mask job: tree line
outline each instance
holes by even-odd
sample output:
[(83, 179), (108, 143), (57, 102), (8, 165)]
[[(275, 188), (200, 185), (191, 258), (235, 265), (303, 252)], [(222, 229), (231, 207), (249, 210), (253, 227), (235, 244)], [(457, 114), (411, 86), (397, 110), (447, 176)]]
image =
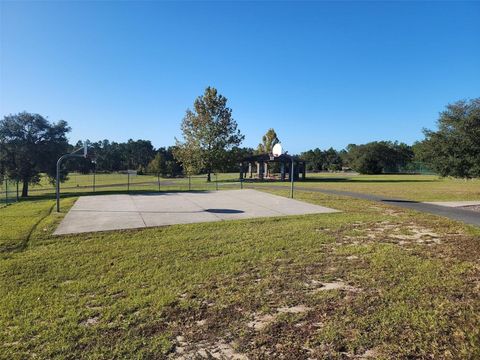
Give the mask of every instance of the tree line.
[[(127, 170), (136, 170), (139, 174), (148, 173), (158, 173), (165, 176), (176, 176), (182, 173), (182, 168), (180, 163), (174, 159), (172, 147), (161, 147), (156, 149), (150, 141), (141, 139), (137, 140), (130, 139), (126, 142), (111, 142), (105, 138), (105, 140), (94, 142), (87, 140), (89, 157), (88, 159), (76, 158), (69, 160), (65, 165), (66, 171), (78, 171), (84, 173), (88, 173), (94, 170), (97, 172), (115, 172)], [(84, 146), (83, 141), (78, 141), (76, 144), (69, 147), (69, 151), (71, 152)]]
[(332, 148), (325, 150), (315, 149), (304, 152), (299, 156), (307, 161), (307, 170), (312, 171), (330, 171), (353, 170), (363, 174), (399, 173), (404, 172), (413, 172), (419, 167), (415, 161), (413, 147), (403, 143), (387, 141), (376, 141), (363, 144), (349, 144), (346, 148), (339, 151)]
[[(240, 159), (256, 153), (271, 152), (273, 146), (280, 141), (274, 129), (269, 129), (256, 149), (240, 146), (244, 137), (232, 115), (232, 111), (227, 105), (227, 99), (214, 88), (208, 87), (194, 102), (192, 110), (188, 108), (181, 124), (182, 139), (175, 139), (175, 146), (155, 148), (149, 140), (129, 140), (123, 143), (106, 140), (88, 143), (90, 158), (86, 159), (75, 158), (64, 163), (61, 173), (61, 181), (65, 180), (71, 170), (87, 173), (92, 171), (105, 172), (128, 170), (174, 177), (185, 174), (206, 173), (209, 181), (211, 172), (237, 172)], [(353, 170), (366, 174), (373, 174), (397, 172), (415, 172), (420, 166), (427, 167), (442, 176), (450, 176), (467, 178), (480, 177), (480, 98), (468, 101), (460, 101), (447, 106), (438, 119), (438, 131), (424, 129), (425, 139), (412, 145), (388, 141), (377, 141), (364, 144), (350, 144), (344, 149), (338, 151), (332, 148), (326, 150), (314, 149), (301, 153), (300, 157), (307, 162), (307, 171), (328, 171)], [(0, 182), (5, 177), (22, 183), (22, 197), (28, 196), (28, 184), (39, 184), (42, 172), (54, 183), (57, 158), (84, 145), (81, 141), (73, 145), (68, 143), (67, 134), (71, 130), (66, 121), (50, 122), (40, 115), (23, 112), (5, 116), (0, 122)]]
[(441, 112), (437, 122), (438, 130), (423, 129), (425, 139), (416, 142), (411, 146), (404, 143), (385, 141), (377, 141), (364, 144), (349, 144), (345, 149), (338, 151), (332, 148), (325, 150), (315, 149), (304, 152), (300, 155), (307, 161), (307, 169), (311, 171), (326, 171), (353, 170), (363, 174), (397, 173), (402, 172), (410, 173), (422, 170), (428, 170), (443, 177), (450, 176), (460, 178), (480, 178), (480, 97), (469, 101), (463, 100), (447, 105), (445, 110)]

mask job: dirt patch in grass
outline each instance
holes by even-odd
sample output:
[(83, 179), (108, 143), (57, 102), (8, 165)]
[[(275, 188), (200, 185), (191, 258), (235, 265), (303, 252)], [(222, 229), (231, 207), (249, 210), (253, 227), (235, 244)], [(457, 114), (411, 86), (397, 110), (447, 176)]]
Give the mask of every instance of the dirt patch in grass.
[(353, 244), (355, 245), (375, 242), (394, 243), (401, 245), (412, 244), (412, 243), (430, 245), (437, 245), (441, 243), (442, 236), (430, 228), (425, 227), (415, 223), (401, 223), (386, 221), (382, 221), (377, 223), (352, 223), (349, 229), (346, 229), (340, 237), (340, 242), (344, 244)]
[(338, 290), (344, 291), (357, 292), (361, 291), (361, 289), (355, 287), (347, 284), (344, 281), (340, 280), (329, 282), (323, 282), (315, 281), (315, 280), (308, 284), (307, 283), (307, 287), (313, 292), (323, 291)]
[(268, 314), (262, 315), (254, 314), (254, 319), (246, 324), (249, 328), (253, 328), (256, 331), (261, 331), (274, 321), (275, 317), (276, 316)]
[(82, 324), (83, 325), (88, 327), (96, 325), (99, 322), (100, 318), (99, 316), (96, 316), (89, 318), (85, 320)]
[(236, 344), (233, 342), (227, 343), (223, 341), (218, 341), (214, 343), (210, 343), (203, 341), (194, 344), (187, 342), (183, 336), (177, 336), (176, 341), (177, 344), (173, 353), (168, 358), (181, 360), (200, 359), (221, 359), (244, 360), (248, 360), (247, 356), (236, 351), (235, 348)]
[(247, 327), (252, 328), (256, 331), (262, 331), (268, 326), (275, 321), (278, 316), (282, 314), (298, 314), (305, 313), (311, 309), (304, 305), (298, 305), (296, 306), (286, 306), (278, 308), (276, 314), (253, 314), (253, 320), (247, 323)]

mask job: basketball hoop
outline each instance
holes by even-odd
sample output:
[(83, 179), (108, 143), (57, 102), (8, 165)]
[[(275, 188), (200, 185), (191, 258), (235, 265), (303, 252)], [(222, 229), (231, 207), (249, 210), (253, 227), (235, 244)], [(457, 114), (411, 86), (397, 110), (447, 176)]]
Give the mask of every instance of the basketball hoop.
[(60, 170), (61, 162), (65, 159), (73, 157), (80, 157), (87, 158), (88, 156), (88, 141), (85, 141), (82, 147), (77, 149), (71, 153), (68, 153), (63, 155), (57, 160), (56, 167), (56, 179), (55, 183), (56, 187), (56, 206), (57, 212), (60, 212)]
[(270, 156), (270, 160), (274, 160), (273, 159), (282, 155), (282, 147), (280, 143), (278, 143), (273, 146), (272, 153)]

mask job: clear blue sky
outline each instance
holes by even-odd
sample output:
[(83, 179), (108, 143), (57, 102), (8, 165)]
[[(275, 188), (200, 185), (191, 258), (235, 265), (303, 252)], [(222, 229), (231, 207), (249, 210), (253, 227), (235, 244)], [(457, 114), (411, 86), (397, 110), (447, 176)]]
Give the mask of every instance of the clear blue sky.
[(25, 111), (40, 113), (51, 120), (66, 119), (73, 129), (69, 137), (73, 143), (80, 139), (125, 141), (129, 138), (151, 140), (155, 146), (172, 145), (185, 111), (206, 86), (213, 86), (226, 96), (241, 130), (246, 136), (244, 146), (256, 146), (267, 129), (274, 126), (287, 151), (298, 152), (315, 147), (340, 149), (349, 144), (386, 139), (412, 143), (422, 137), (421, 128), (434, 127), (438, 114), (448, 102), (480, 96), (480, 2), (335, 2), (259, 2), (255, 3), (193, 2), (1, 2), (1, 85), (0, 116)]

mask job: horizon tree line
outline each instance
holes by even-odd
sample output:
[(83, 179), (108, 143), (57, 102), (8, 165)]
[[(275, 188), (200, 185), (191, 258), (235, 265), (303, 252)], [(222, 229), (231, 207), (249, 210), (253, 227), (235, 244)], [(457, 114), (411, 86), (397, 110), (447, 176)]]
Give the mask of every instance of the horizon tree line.
[[(141, 173), (152, 173), (170, 177), (206, 173), (209, 181), (211, 173), (237, 171), (239, 159), (256, 153), (269, 152), (275, 143), (280, 141), (274, 129), (268, 129), (257, 149), (240, 146), (244, 139), (232, 115), (232, 111), (227, 105), (227, 99), (214, 88), (207, 87), (204, 93), (195, 100), (192, 111), (188, 108), (181, 125), (183, 140), (176, 140), (175, 146), (155, 148), (149, 140), (136, 140), (130, 139), (126, 142), (103, 140), (89, 143), (89, 148), (95, 159), (74, 159), (65, 163), (61, 173), (61, 181), (67, 180), (68, 172), (76, 171), (87, 173), (92, 171), (111, 172), (133, 169)], [(363, 144), (350, 144), (343, 150), (317, 148), (300, 153), (300, 157), (307, 161), (307, 171), (337, 171), (350, 169), (365, 174), (375, 174), (397, 172), (414, 172), (420, 168), (428, 168), (443, 177), (475, 178), (480, 176), (480, 97), (472, 100), (463, 100), (447, 105), (445, 110), (441, 112), (437, 123), (438, 131), (424, 129), (425, 139), (409, 145), (395, 141), (376, 141)], [(54, 184), (56, 161), (62, 155), (84, 144), (80, 141), (73, 145), (69, 144), (66, 135), (71, 129), (66, 121), (50, 122), (40, 115), (23, 112), (5, 116), (0, 122), (0, 183), (7, 177), (22, 184), (22, 197), (27, 197), (29, 184), (39, 184), (42, 172)]]

